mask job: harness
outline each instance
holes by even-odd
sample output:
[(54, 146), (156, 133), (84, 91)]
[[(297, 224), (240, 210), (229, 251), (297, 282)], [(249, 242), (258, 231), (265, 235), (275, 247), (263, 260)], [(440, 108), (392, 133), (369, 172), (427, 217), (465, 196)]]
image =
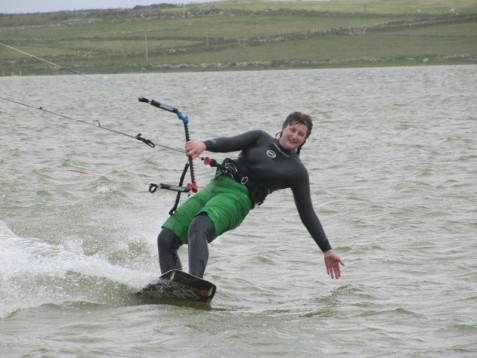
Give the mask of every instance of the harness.
[(219, 175), (227, 176), (233, 179), (239, 183), (246, 186), (248, 190), (249, 196), (252, 206), (261, 205), (264, 201), (266, 197), (271, 191), (266, 184), (261, 183), (240, 160), (241, 159), (235, 160), (229, 158), (225, 158), (221, 165), (214, 159), (207, 157), (204, 160), (204, 164), (209, 165), (212, 167), (216, 167)]

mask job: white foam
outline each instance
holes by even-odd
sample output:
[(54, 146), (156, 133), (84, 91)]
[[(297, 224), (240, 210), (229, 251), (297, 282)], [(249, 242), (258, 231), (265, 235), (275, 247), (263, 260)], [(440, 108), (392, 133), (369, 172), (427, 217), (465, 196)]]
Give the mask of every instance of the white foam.
[(106, 258), (99, 254), (91, 255), (85, 255), (80, 239), (70, 239), (59, 245), (54, 245), (43, 242), (36, 238), (25, 238), (19, 237), (9, 229), (5, 222), (0, 220), (0, 317), (4, 317), (19, 309), (50, 303), (81, 300), (91, 298), (97, 292), (99, 301), (102, 298), (98, 282), (107, 289), (125, 285), (133, 290), (141, 287), (153, 279), (155, 273), (134, 270), (110, 263)]

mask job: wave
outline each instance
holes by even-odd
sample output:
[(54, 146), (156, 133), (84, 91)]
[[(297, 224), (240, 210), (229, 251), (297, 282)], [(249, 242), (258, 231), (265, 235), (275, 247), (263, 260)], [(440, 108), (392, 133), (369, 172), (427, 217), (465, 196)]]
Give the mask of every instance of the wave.
[(66, 302), (88, 302), (97, 304), (116, 305), (123, 305), (131, 302), (132, 294), (154, 278), (154, 274), (113, 264), (100, 254), (86, 255), (82, 248), (82, 240), (74, 239), (68, 239), (60, 244), (55, 245), (44, 242), (36, 238), (26, 238), (20, 237), (10, 230), (5, 222), (0, 220), (0, 318), (5, 318), (17, 311), (46, 304), (60, 304)]

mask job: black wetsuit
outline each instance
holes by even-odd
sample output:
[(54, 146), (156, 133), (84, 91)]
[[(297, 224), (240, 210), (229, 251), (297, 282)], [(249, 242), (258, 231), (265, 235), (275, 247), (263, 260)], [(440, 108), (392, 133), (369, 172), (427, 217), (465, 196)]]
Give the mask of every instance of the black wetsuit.
[[(224, 153), (238, 151), (242, 151), (236, 160), (232, 160), (232, 169), (237, 169), (234, 179), (249, 187), (249, 195), (253, 203), (261, 203), (270, 192), (281, 189), (291, 188), (301, 220), (315, 241), (323, 252), (332, 249), (313, 207), (310, 194), (309, 179), (308, 173), (297, 154), (284, 149), (279, 145), (278, 140), (259, 130), (254, 130), (236, 136), (218, 138), (204, 142), (208, 151)], [(203, 277), (208, 258), (208, 244), (214, 237), (215, 229), (214, 225), (207, 215), (197, 215), (190, 224), (188, 232), (189, 256), (189, 273), (199, 277)], [(181, 263), (176, 250), (183, 244), (173, 231), (164, 227), (158, 237), (159, 260), (162, 273), (172, 269), (181, 269)], [(227, 169), (227, 159), (220, 170)]]
[(213, 152), (219, 152), (224, 153), (242, 150), (237, 160), (238, 168), (244, 168), (247, 176), (260, 185), (266, 187), (269, 193), (280, 189), (291, 188), (300, 218), (312, 237), (323, 252), (332, 249), (330, 245), (322, 226), (314, 210), (310, 196), (309, 175), (298, 154), (288, 151), (279, 145), (278, 140), (261, 130), (254, 130), (232, 137), (223, 137), (205, 141), (206, 150)]

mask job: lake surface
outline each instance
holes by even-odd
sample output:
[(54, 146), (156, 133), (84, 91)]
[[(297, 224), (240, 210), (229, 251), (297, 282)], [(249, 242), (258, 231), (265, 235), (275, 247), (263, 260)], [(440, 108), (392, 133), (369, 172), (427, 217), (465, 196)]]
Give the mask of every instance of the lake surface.
[[(427, 67), (97, 76), (0, 77), (1, 96), (36, 108), (0, 99), (0, 355), (7, 357), (393, 357), (476, 357), (477, 349), (477, 66)], [(327, 277), (322, 254), (298, 218), (290, 190), (273, 193), (260, 208), (253, 210), (241, 227), (222, 236), (210, 245), (210, 258), (205, 277), (219, 287), (210, 309), (192, 306), (141, 304), (132, 294), (159, 275), (155, 239), (175, 200), (175, 194), (164, 190), (149, 194), (148, 183), (177, 183), (186, 160), (181, 152), (185, 137), (181, 121), (173, 114), (137, 101), (142, 96), (172, 105), (190, 117), (191, 138), (204, 139), (260, 128), (275, 135), (287, 114), (297, 110), (313, 115), (315, 127), (300, 156), (309, 170), (314, 205), (333, 247), (347, 263), (340, 281)], [(151, 148), (130, 137), (96, 127), (100, 125), (135, 137), (138, 133), (154, 142), (178, 150)], [(203, 187), (214, 174), (197, 159), (195, 165), (198, 187)], [(179, 250), (186, 270), (187, 246)], [(220, 161), (226, 155), (211, 154)]]

